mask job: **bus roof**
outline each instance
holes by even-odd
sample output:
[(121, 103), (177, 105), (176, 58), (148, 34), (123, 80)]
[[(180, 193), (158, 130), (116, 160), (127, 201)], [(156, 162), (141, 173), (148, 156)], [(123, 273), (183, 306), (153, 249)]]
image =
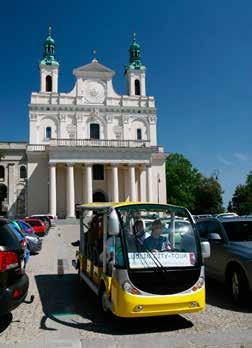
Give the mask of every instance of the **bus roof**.
[(78, 209), (81, 210), (91, 210), (98, 209), (96, 210), (103, 209), (107, 209), (111, 207), (117, 208), (120, 207), (128, 206), (133, 205), (148, 205), (163, 206), (168, 204), (157, 203), (151, 202), (98, 202), (94, 203), (82, 204), (78, 205)]

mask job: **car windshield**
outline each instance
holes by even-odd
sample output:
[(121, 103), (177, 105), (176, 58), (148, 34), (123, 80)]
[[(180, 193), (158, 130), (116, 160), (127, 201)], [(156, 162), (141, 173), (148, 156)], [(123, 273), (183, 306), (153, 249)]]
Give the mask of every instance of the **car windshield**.
[(167, 205), (148, 204), (120, 207), (117, 210), (120, 216), (123, 229), (123, 233), (127, 250), (127, 254), (130, 268), (177, 267), (191, 267), (197, 264), (197, 250), (194, 229), (189, 215), (186, 209)]
[(33, 234), (33, 230), (32, 230), (31, 226), (30, 226), (27, 224), (21, 221), (18, 222), (18, 223), (21, 227), (22, 228), (24, 229), (25, 233)]
[(40, 221), (29, 220), (29, 224), (32, 226), (41, 226), (41, 225)]
[(240, 242), (247, 241), (252, 241), (252, 221), (232, 221), (228, 222), (222, 222), (229, 240), (232, 241)]

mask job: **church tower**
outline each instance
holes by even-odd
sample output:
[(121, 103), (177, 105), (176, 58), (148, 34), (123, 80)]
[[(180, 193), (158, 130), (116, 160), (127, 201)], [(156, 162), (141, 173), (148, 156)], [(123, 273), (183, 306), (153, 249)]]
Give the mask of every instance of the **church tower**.
[(136, 41), (136, 35), (134, 32), (133, 37), (133, 41), (129, 49), (129, 63), (125, 68), (125, 75), (127, 80), (128, 88), (128, 95), (131, 96), (146, 96), (145, 76), (145, 72), (146, 68), (141, 62), (140, 46)]
[(40, 92), (52, 93), (58, 93), (58, 80), (59, 64), (57, 60), (55, 58), (55, 42), (51, 35), (51, 26), (49, 26), (48, 31), (48, 36), (45, 41), (44, 46), (44, 51), (43, 58), (40, 62), (39, 66), (40, 70)]

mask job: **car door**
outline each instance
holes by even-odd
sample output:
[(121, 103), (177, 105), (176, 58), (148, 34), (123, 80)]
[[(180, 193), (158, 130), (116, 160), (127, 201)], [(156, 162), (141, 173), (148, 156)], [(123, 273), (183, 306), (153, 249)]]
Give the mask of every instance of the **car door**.
[(221, 280), (223, 271), (223, 269), (225, 262), (225, 249), (226, 241), (224, 236), (223, 233), (221, 225), (218, 221), (214, 220), (209, 220), (207, 223), (206, 228), (207, 236), (206, 236), (210, 244), (211, 250), (211, 255), (209, 259), (206, 259), (206, 265), (208, 269), (208, 275), (213, 278), (220, 280)]

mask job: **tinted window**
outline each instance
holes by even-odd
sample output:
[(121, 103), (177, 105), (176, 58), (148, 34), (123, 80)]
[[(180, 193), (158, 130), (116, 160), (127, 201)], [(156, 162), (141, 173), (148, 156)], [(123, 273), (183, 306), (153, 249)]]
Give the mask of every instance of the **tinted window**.
[(12, 231), (8, 225), (9, 224), (1, 224), (0, 222), (0, 246), (8, 247), (12, 249), (16, 249), (20, 247), (19, 244), (18, 240), (16, 236)]
[(207, 233), (208, 235), (207, 226), (207, 222), (199, 222), (197, 223), (196, 224), (197, 228), (201, 239), (207, 239)]
[(211, 222), (208, 222), (207, 226), (207, 230), (208, 234), (211, 233), (216, 233), (220, 235), (221, 237), (222, 235), (221, 226), (218, 222), (214, 221), (209, 221)]
[(252, 221), (247, 221), (249, 222), (243, 221), (238, 221), (234, 222), (222, 222), (229, 240), (232, 241), (252, 241)]

